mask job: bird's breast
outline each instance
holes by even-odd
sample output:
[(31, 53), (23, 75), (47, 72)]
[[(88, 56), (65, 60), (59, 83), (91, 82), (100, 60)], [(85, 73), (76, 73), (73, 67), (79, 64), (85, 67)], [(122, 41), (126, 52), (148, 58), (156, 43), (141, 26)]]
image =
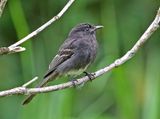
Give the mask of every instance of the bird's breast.
[(86, 70), (89, 65), (89, 64), (84, 67), (86, 68), (74, 69), (76, 70), (71, 70), (66, 74), (69, 75), (77, 75), (77, 76), (81, 74), (85, 71), (86, 71)]

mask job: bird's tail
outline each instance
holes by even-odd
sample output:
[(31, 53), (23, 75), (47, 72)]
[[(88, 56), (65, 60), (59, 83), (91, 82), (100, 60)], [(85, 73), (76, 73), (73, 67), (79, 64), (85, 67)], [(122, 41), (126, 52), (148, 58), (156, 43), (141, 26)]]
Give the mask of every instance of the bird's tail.
[[(52, 80), (57, 79), (55, 78), (59, 75), (58, 74), (57, 72), (53, 72), (51, 75), (45, 76), (43, 80), (40, 84), (36, 86), (36, 88), (45, 87), (43, 86), (47, 85), (48, 82)], [(23, 100), (22, 105), (25, 105), (29, 103), (36, 95), (37, 94), (31, 94), (29, 95), (28, 95), (24, 101)]]

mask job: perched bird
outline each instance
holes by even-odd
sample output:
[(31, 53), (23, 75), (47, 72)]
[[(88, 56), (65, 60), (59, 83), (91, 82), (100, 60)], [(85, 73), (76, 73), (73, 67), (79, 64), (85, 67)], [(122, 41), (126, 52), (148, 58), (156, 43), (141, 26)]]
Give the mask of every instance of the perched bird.
[[(94, 60), (96, 56), (97, 52), (97, 48), (98, 46), (96, 38), (96, 30), (103, 27), (104, 26), (98, 26), (92, 25), (88, 23), (83, 23), (74, 27), (69, 34), (68, 37), (61, 46), (56, 56), (54, 57), (49, 66), (49, 68), (46, 74), (45, 75), (43, 81), (36, 87), (42, 87), (46, 85), (49, 82), (56, 79), (56, 77), (64, 75), (77, 75), (75, 76), (79, 75), (84, 72), (87, 68)], [(23, 105), (28, 104), (32, 99), (35, 95), (36, 94), (31, 94), (24, 100)]]

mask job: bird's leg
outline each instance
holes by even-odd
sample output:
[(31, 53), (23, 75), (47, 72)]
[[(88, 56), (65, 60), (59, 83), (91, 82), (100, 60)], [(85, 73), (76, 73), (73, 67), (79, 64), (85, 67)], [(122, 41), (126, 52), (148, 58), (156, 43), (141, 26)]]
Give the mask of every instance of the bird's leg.
[(95, 73), (89, 73), (85, 71), (83, 73), (87, 76), (88, 76), (90, 81), (92, 81), (95, 77)]
[(77, 77), (75, 76), (68, 75), (68, 77), (69, 77), (71, 82), (72, 82), (74, 88), (76, 88), (76, 83), (74, 83), (78, 81), (75, 79)]
[(74, 88), (76, 88), (76, 83), (74, 83), (78, 81), (76, 79), (72, 79), (71, 81), (73, 85)]

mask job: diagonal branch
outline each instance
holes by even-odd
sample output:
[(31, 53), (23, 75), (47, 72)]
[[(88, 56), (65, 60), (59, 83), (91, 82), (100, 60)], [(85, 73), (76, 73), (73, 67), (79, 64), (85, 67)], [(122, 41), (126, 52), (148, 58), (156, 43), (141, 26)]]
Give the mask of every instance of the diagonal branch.
[[(133, 48), (128, 51), (125, 55), (120, 58), (116, 60), (111, 64), (110, 65), (105, 67), (105, 68), (99, 70), (94, 73), (94, 79), (95, 79), (100, 76), (106, 73), (116, 67), (121, 65), (133, 57), (142, 46), (151, 36), (159, 27), (160, 21), (160, 7), (155, 18), (151, 24), (148, 28), (136, 43), (133, 47)], [(0, 93), (0, 97), (9, 96), (7, 95), (23, 94), (27, 95), (35, 93), (42, 93), (54, 91), (72, 87), (76, 85), (78, 85), (89, 81), (90, 80), (88, 76), (85, 76), (85, 77), (75, 80), (73, 84), (73, 82), (69, 82), (56, 85), (46, 87), (38, 88), (33, 88), (19, 87), (8, 90), (2, 91)]]
[(25, 50), (25, 48), (18, 46), (25, 42), (31, 38), (35, 36), (45, 29), (57, 20), (62, 17), (63, 14), (65, 13), (75, 0), (69, 0), (62, 10), (55, 16), (47, 22), (31, 33), (29, 34), (28, 35), (17, 42), (11, 45), (7, 48), (6, 46), (4, 51), (4, 48), (0, 48), (0, 55), (4, 54), (8, 54), (13, 53), (20, 52)]

